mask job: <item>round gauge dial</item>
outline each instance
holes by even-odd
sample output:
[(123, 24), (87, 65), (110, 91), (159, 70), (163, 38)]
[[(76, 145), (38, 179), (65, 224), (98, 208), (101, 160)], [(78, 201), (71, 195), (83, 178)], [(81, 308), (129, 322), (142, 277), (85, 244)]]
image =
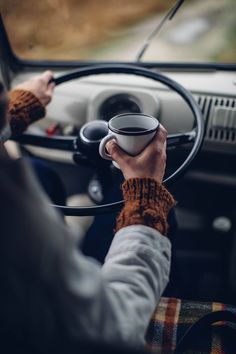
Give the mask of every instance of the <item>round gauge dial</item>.
[(139, 102), (134, 96), (127, 94), (117, 94), (110, 97), (103, 102), (99, 110), (99, 118), (107, 121), (111, 119), (113, 117), (119, 114), (126, 113), (140, 113), (142, 112), (141, 108), (141, 104)]

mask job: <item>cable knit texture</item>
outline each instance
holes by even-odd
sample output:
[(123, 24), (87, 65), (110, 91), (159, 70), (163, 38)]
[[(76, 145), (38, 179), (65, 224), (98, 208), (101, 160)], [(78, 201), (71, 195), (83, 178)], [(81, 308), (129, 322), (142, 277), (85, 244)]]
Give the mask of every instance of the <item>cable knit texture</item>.
[(20, 89), (16, 89), (9, 93), (9, 104), (10, 124), (13, 136), (17, 136), (24, 132), (30, 124), (45, 116), (46, 112), (45, 108), (40, 101), (32, 92)]
[(138, 224), (142, 224), (156, 229), (164, 235), (166, 235), (168, 228), (167, 217), (170, 210), (176, 203), (173, 197), (162, 184), (159, 184), (156, 180), (149, 178), (132, 178), (124, 182), (122, 186), (123, 195), (125, 201), (125, 205), (117, 219), (116, 230), (117, 231), (123, 227)]

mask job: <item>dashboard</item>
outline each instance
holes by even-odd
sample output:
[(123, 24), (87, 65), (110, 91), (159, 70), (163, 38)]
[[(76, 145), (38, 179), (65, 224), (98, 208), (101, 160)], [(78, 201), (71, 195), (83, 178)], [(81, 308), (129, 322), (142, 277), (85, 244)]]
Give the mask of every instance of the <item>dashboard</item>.
[[(56, 88), (53, 100), (48, 108), (47, 118), (29, 128), (48, 135), (73, 135), (77, 134), (81, 126), (87, 122), (97, 119), (102, 119), (108, 121), (111, 117), (120, 113), (131, 112), (143, 112), (158, 118), (170, 133), (180, 133), (191, 130), (193, 126), (193, 117), (189, 108), (180, 96), (161, 84), (148, 79), (131, 75), (115, 74), (100, 75), (68, 82)], [(203, 150), (218, 153), (225, 153), (236, 156), (236, 73), (219, 71), (185, 72), (173, 72), (164, 73), (191, 91), (202, 110), (205, 122), (205, 137)], [(28, 146), (29, 151), (41, 157), (70, 163), (72, 160), (70, 152), (59, 152), (42, 148)], [(15, 77), (12, 84), (13, 86), (26, 79), (31, 75), (23, 73)], [(63, 73), (57, 72), (54, 76), (59, 76)]]
[[(235, 221), (236, 181), (236, 72), (210, 71), (171, 71), (163, 73), (191, 91), (202, 111), (205, 123), (205, 134), (202, 149), (184, 176), (168, 187), (178, 202), (176, 209), (177, 231), (173, 230), (172, 246), (176, 263), (173, 269), (177, 270), (173, 276), (176, 280), (177, 290), (175, 297), (208, 301), (223, 301), (227, 303), (235, 303), (235, 293), (233, 299), (227, 297), (228, 262), (232, 252), (232, 243)], [(52, 101), (48, 108), (47, 117), (31, 126), (30, 129), (49, 136), (58, 135), (73, 135), (78, 133), (82, 125), (96, 119), (108, 120), (112, 116), (126, 111), (146, 113), (158, 118), (170, 134), (189, 131), (194, 125), (192, 112), (180, 96), (161, 84), (148, 79), (129, 75), (113, 75), (109, 74), (90, 77), (65, 83), (57, 87)], [(88, 191), (88, 182), (95, 176), (94, 169), (74, 165), (72, 152), (48, 149), (24, 145), (23, 149), (28, 151), (34, 155), (50, 161), (49, 165), (58, 173), (66, 187), (68, 196), (77, 196)], [(189, 145), (167, 152), (167, 176), (177, 168), (189, 151)], [(33, 73), (23, 73), (15, 76), (12, 86), (31, 77)], [(64, 72), (55, 72), (55, 76), (61, 76)], [(81, 199), (83, 206), (85, 199)], [(82, 222), (80, 217), (78, 224)]]

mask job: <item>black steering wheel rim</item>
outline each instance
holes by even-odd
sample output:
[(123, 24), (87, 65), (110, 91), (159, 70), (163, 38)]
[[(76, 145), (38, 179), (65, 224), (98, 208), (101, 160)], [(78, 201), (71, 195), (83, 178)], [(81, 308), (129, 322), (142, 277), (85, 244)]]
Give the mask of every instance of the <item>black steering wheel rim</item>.
[[(62, 75), (54, 80), (56, 85), (57, 86), (68, 81), (93, 75), (108, 74), (129, 74), (148, 78), (161, 83), (168, 87), (180, 95), (191, 109), (195, 120), (196, 126), (195, 131), (193, 131), (194, 139), (193, 147), (185, 160), (178, 169), (162, 182), (166, 185), (170, 184), (184, 173), (200, 150), (203, 142), (204, 134), (204, 120), (199, 106), (190, 92), (177, 82), (162, 74), (151, 71), (134, 65), (110, 64), (105, 65), (94, 65), (82, 68), (76, 71)], [(81, 216), (94, 215), (114, 212), (122, 207), (124, 201), (120, 201), (112, 203), (85, 207), (71, 207), (56, 205), (53, 206), (60, 210), (63, 214), (71, 216)]]

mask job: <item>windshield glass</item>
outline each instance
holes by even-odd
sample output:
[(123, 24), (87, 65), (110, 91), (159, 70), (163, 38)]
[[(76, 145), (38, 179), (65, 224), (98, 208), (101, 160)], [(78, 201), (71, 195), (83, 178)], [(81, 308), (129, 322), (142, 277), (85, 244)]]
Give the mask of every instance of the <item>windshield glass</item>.
[[(46, 0), (42, 1), (26, 0), (22, 1), (14, 0), (0, 0), (1, 10), (12, 48), (17, 56), (25, 59), (38, 60), (92, 60), (115, 61), (133, 61), (145, 40), (158, 24), (166, 12), (175, 2), (174, 0), (61, 0)], [(186, 62), (217, 62), (236, 63), (236, 24), (235, 20), (236, 6), (236, 0), (187, 0), (172, 21), (167, 22), (159, 35), (154, 38), (142, 59), (143, 61)]]

